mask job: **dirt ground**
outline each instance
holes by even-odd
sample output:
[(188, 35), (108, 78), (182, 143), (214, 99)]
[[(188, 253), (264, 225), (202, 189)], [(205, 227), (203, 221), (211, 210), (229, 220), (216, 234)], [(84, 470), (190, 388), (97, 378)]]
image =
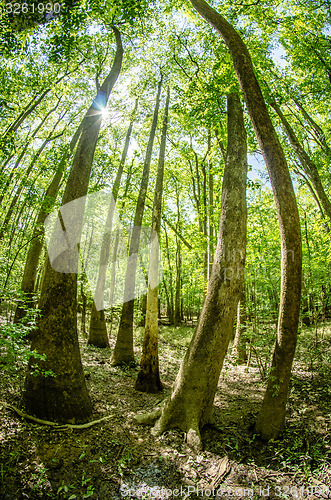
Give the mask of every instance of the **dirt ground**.
[[(317, 342), (312, 330), (300, 335), (295, 363), (288, 406), (287, 427), (281, 439), (267, 443), (260, 442), (252, 430), (266, 386), (262, 379), (263, 353), (252, 355), (249, 368), (237, 365), (229, 354), (221, 375), (215, 401), (215, 425), (202, 430), (204, 450), (197, 455), (187, 447), (184, 434), (176, 430), (168, 431), (158, 438), (152, 437), (149, 427), (138, 424), (134, 415), (153, 410), (169, 393), (180, 363), (194, 329), (188, 327), (160, 327), (160, 365), (164, 391), (156, 395), (141, 394), (133, 389), (138, 369), (122, 369), (109, 366), (111, 350), (88, 347), (85, 339), (81, 339), (83, 366), (94, 409), (94, 419), (110, 415), (110, 419), (85, 430), (60, 431), (24, 420), (5, 405), (0, 404), (0, 500), (38, 499), (117, 500), (124, 498), (171, 499), (225, 498), (266, 499), (292, 498), (301, 499), (331, 498), (330, 395), (331, 367), (327, 363), (326, 353), (331, 351), (330, 327), (321, 333)], [(6, 369), (6, 364), (0, 364), (0, 401), (17, 407), (24, 374), (22, 365)], [(143, 330), (139, 327), (136, 332), (136, 353), (139, 360)]]

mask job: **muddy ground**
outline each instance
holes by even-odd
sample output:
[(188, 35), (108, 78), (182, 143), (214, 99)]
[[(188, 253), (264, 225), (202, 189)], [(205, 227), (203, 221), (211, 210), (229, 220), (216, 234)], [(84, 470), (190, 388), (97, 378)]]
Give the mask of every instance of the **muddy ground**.
[[(110, 415), (110, 419), (85, 430), (57, 431), (49, 427), (30, 422), (20, 417), (4, 404), (0, 404), (0, 500), (38, 499), (117, 500), (124, 498), (182, 499), (219, 498), (271, 499), (288, 498), (306, 499), (331, 498), (330, 394), (331, 376), (331, 325), (324, 325), (317, 331), (312, 328), (301, 333), (295, 361), (288, 406), (286, 431), (278, 441), (262, 443), (253, 432), (253, 425), (262, 400), (265, 388), (264, 372), (270, 356), (263, 347), (252, 353), (249, 367), (236, 365), (234, 358), (228, 355), (220, 379), (215, 401), (215, 425), (202, 430), (204, 450), (197, 455), (190, 450), (185, 442), (185, 437), (179, 430), (170, 430), (157, 439), (151, 435), (150, 428), (137, 423), (134, 415), (152, 410), (169, 394), (181, 360), (193, 332), (191, 327), (160, 327), (160, 365), (164, 391), (156, 395), (141, 394), (133, 389), (138, 369), (122, 369), (109, 366), (111, 350), (88, 347), (84, 338), (80, 339), (84, 370), (94, 409), (94, 419)], [(0, 367), (1, 384), (0, 401), (17, 407), (25, 369), (21, 363), (11, 364), (4, 358)], [(139, 362), (143, 328), (136, 328), (136, 354)]]

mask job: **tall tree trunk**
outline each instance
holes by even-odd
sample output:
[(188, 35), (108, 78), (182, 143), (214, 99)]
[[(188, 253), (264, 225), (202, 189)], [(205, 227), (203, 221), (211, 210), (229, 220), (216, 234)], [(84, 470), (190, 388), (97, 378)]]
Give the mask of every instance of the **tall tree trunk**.
[(75, 148), (81, 133), (81, 127), (79, 127), (72, 139), (69, 146), (69, 151), (64, 153), (57, 170), (50, 184), (47, 189), (36, 221), (31, 243), (27, 255), (21, 286), (21, 290), (24, 294), (24, 298), (18, 305), (15, 312), (14, 323), (21, 321), (26, 315), (26, 308), (34, 308), (34, 299), (35, 283), (40, 255), (42, 250), (44, 239), (44, 223), (47, 216), (50, 212), (55, 202), (67, 160)]
[(233, 60), (235, 70), (247, 107), (257, 140), (262, 151), (273, 189), (280, 227), (282, 256), (281, 271), (281, 293), (277, 339), (272, 362), (271, 375), (268, 381), (268, 386), (256, 425), (256, 432), (266, 439), (276, 438), (284, 428), (287, 397), (293, 359), (296, 345), (300, 306), (302, 256), (300, 224), (297, 206), (292, 183), (284, 154), (272, 123), (254, 71), (250, 55), (245, 44), (232, 26), (204, 0), (191, 0), (192, 4), (196, 9), (222, 36), (229, 50)]
[(174, 309), (174, 326), (178, 326), (181, 322), (181, 270), (182, 266), (181, 249), (181, 244), (179, 239), (176, 235), (176, 274), (175, 289), (175, 293), (174, 302), (175, 300)]
[(113, 250), (112, 262), (111, 271), (110, 285), (109, 296), (109, 302), (111, 310), (110, 323), (109, 331), (109, 335), (111, 335), (113, 323), (114, 310), (115, 308), (114, 304), (114, 300), (116, 281), (116, 262), (118, 250), (119, 242), (119, 235), (120, 237), (119, 229), (117, 229), (115, 233), (115, 240)]
[[(204, 299), (207, 293), (208, 279), (208, 229), (207, 222), (208, 224), (207, 207), (208, 205), (207, 200), (207, 177), (205, 161), (203, 160), (201, 164), (202, 178), (202, 207), (203, 211), (202, 216), (203, 238), (204, 254), (203, 260), (204, 262), (203, 266), (204, 270), (204, 284), (203, 293)], [(210, 133), (208, 133), (208, 152), (210, 148)]]
[[(176, 231), (176, 273), (174, 305), (174, 326), (178, 326), (181, 322), (181, 278), (182, 266), (181, 243), (178, 237), (177, 232), (180, 233), (181, 231), (181, 225), (180, 221), (181, 217), (180, 210), (180, 204), (178, 188), (177, 181), (175, 185), (176, 195), (177, 216)], [(203, 230), (203, 226), (201, 222), (201, 230)]]
[[(243, 282), (246, 242), (246, 221), (247, 217), (246, 198), (247, 154), (246, 135), (239, 94), (233, 93), (228, 96), (228, 135), (227, 158), (223, 176), (221, 217), (217, 245), (211, 278), (207, 294), (195, 333), (182, 363), (170, 396), (165, 403), (160, 417), (153, 429), (153, 434), (159, 434), (169, 428), (178, 427), (187, 434), (187, 443), (196, 450), (201, 449), (200, 429), (212, 420), (213, 402), (221, 369), (231, 336), (238, 303)], [(228, 260), (229, 250), (233, 258)]]
[[(109, 347), (108, 337), (104, 309), (104, 296), (106, 279), (106, 275), (111, 247), (111, 243), (113, 220), (120, 184), (129, 146), (134, 121), (132, 117), (127, 131), (124, 148), (112, 190), (112, 193), (107, 215), (102, 242), (101, 244), (100, 259), (97, 282), (92, 307), (89, 332), (88, 344), (103, 348)], [(137, 109), (138, 103), (137, 99), (133, 115), (133, 117)]]
[(168, 120), (168, 115), (170, 96), (170, 91), (168, 87), (162, 132), (157, 175), (153, 208), (151, 239), (150, 244), (149, 256), (148, 287), (145, 329), (140, 367), (135, 387), (136, 389), (142, 392), (155, 393), (162, 389), (159, 372), (158, 345), (158, 290), (159, 268), (159, 246), (161, 219), (164, 169)]
[[(23, 402), (28, 412), (36, 415), (41, 418), (61, 422), (86, 422), (92, 417), (92, 409), (85, 381), (79, 349), (77, 329), (77, 275), (73, 270), (78, 268), (78, 250), (76, 245), (69, 248), (58, 257), (57, 262), (66, 272), (58, 272), (53, 269), (48, 256), (45, 265), (39, 305), (41, 315), (32, 342), (31, 349), (47, 356), (45, 361), (31, 357), (23, 393)], [(93, 158), (101, 124), (101, 113), (95, 98), (84, 119), (83, 127), (63, 197), (63, 205), (85, 196), (87, 192)], [(119, 75), (122, 63), (123, 51), (120, 33), (117, 28), (113, 28), (116, 38), (117, 50), (111, 70), (98, 92), (98, 97), (107, 102), (111, 91)], [(77, 243), (80, 239), (83, 218), (83, 213), (67, 214), (67, 236)], [(54, 232), (50, 244), (56, 248), (58, 233)], [(44, 371), (52, 370), (56, 377), (45, 376)], [(40, 369), (33, 374), (35, 364)]]
[(282, 123), (288, 138), (301, 164), (304, 171), (310, 180), (313, 187), (327, 216), (331, 219), (331, 202), (326, 194), (321, 181), (318, 170), (316, 165), (304, 149), (291, 126), (282, 112), (279, 106), (274, 101), (270, 104), (275, 110), (279, 117)]
[(157, 126), (160, 98), (162, 82), (162, 76), (158, 86), (155, 108), (153, 118), (146, 154), (141, 182), (136, 208), (134, 220), (134, 225), (131, 238), (127, 270), (126, 275), (122, 310), (118, 334), (114, 350), (111, 359), (111, 365), (116, 366), (135, 364), (133, 348), (133, 332), (134, 296), (137, 262), (140, 240), (141, 227), (143, 216), (148, 185), (149, 176), (153, 145)]
[(87, 298), (86, 294), (84, 290), (84, 277), (82, 277), (80, 285), (80, 289), (82, 301), (81, 323), (81, 332), (85, 338), (86, 335), (86, 314)]

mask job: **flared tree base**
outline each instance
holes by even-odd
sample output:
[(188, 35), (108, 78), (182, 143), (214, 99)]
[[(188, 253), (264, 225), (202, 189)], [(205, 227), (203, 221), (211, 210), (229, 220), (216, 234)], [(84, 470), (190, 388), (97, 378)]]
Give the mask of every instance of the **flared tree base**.
[(202, 451), (203, 447), (197, 415), (182, 412), (175, 414), (171, 400), (164, 405), (160, 418), (159, 417), (151, 431), (154, 436), (159, 436), (167, 430), (177, 428), (185, 433), (185, 440), (190, 448), (196, 452)]
[(94, 304), (93, 304), (90, 323), (89, 336), (87, 344), (100, 348), (109, 348), (109, 343), (107, 329), (105, 319), (104, 310), (98, 311), (95, 308)]
[(112, 356), (111, 357), (110, 362), (111, 366), (118, 367), (129, 367), (133, 368), (136, 367), (136, 362), (133, 354), (121, 354), (123, 355), (114, 352)]
[(60, 377), (44, 377), (41, 375), (36, 375), (31, 374), (26, 377), (25, 384), (25, 389), (23, 392), (21, 402), (28, 414), (34, 415), (39, 418), (53, 422), (77, 424), (88, 422), (92, 420), (92, 406), (84, 381), (78, 386), (69, 387), (64, 384), (66, 380), (60, 380)]
[(160, 380), (159, 375), (159, 374), (151, 376), (151, 374), (147, 374), (140, 371), (138, 374), (138, 377), (135, 386), (135, 390), (139, 391), (140, 392), (152, 393), (157, 393), (162, 391), (163, 390), (163, 386)]

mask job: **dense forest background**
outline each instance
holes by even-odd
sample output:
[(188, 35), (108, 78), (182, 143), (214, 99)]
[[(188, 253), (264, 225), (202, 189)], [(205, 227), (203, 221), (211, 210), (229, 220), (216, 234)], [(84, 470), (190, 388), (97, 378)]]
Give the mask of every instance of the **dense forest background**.
[[(127, 484), (135, 488), (130, 498), (138, 498), (138, 485), (200, 485), (254, 486), (255, 499), (275, 476), (271, 499), (292, 494), (283, 487), (296, 488), (296, 498), (321, 498), (330, 486), (330, 445), (328, 437), (331, 369), (330, 345), (331, 295), (331, 134), (329, 105), (331, 94), (331, 12), (328, 0), (209, 2), (214, 11), (202, 0), (183, 1), (107, 0), (38, 3), (5, 1), (1, 7), (0, 114), (1, 118), (0, 213), (0, 338), (2, 459), (1, 476), (3, 498), (123, 498)], [(78, 440), (64, 429), (44, 431), (45, 422), (73, 425), (72, 432), (83, 432)], [(106, 467), (112, 479), (107, 488), (101, 477)], [(74, 459), (80, 474), (78, 480), (68, 465)], [(139, 421), (153, 426), (152, 434), (133, 419), (137, 413)], [(216, 422), (210, 421), (214, 401)], [(255, 77), (248, 70), (250, 58)]]

